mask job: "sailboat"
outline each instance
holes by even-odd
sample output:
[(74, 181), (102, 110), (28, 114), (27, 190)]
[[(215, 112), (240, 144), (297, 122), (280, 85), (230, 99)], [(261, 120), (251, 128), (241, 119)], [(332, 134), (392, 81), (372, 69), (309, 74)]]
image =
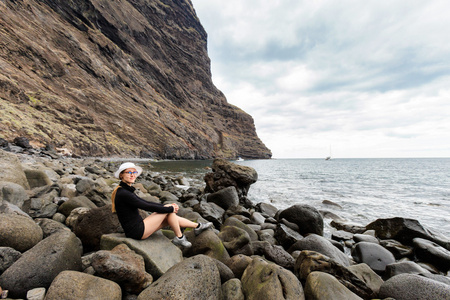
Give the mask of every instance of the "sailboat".
[(331, 160), (331, 145), (330, 147), (330, 155), (325, 158), (325, 160)]

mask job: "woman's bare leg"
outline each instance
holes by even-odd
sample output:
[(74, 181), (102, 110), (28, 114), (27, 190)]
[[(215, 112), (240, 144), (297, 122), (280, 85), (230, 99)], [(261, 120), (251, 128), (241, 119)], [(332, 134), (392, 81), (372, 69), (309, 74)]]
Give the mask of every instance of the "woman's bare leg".
[(187, 219), (180, 217), (174, 213), (164, 214), (154, 213), (144, 219), (144, 233), (141, 239), (145, 239), (158, 230), (168, 225), (171, 227), (177, 237), (181, 237), (182, 233), (180, 227), (189, 228), (196, 228), (198, 224)]

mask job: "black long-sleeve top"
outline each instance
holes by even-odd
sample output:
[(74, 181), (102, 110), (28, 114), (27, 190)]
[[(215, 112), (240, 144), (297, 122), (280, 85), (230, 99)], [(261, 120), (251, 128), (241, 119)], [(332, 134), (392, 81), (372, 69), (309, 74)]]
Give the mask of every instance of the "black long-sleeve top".
[(153, 212), (162, 213), (171, 213), (175, 210), (173, 206), (169, 206), (167, 207), (162, 204), (149, 202), (139, 197), (134, 193), (136, 189), (121, 181), (120, 186), (117, 190), (115, 198), (115, 205), (117, 214), (120, 222), (125, 232), (131, 231), (138, 224), (143, 221), (138, 209), (141, 209)]

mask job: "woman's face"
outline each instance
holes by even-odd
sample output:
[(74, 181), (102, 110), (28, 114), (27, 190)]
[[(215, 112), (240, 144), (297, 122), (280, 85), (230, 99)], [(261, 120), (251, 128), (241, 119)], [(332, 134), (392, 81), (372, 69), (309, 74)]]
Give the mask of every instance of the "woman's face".
[(125, 169), (121, 174), (121, 180), (129, 185), (133, 184), (135, 181), (137, 177), (138, 173), (135, 168), (127, 168), (129, 169)]

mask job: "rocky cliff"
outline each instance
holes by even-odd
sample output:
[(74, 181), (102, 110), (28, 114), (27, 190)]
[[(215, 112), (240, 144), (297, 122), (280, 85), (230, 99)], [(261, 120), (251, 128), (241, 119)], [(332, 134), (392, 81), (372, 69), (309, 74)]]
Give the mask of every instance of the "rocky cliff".
[(207, 47), (207, 35), (197, 17), (191, 0), (0, 0), (0, 138), (10, 141), (19, 136), (27, 137), (37, 147), (47, 145), (67, 148), (79, 155), (100, 156), (130, 156), (197, 159), (219, 157), (232, 158), (238, 156), (250, 158), (271, 158), (271, 152), (258, 138), (252, 117), (240, 109), (228, 103), (225, 97), (212, 83)]

